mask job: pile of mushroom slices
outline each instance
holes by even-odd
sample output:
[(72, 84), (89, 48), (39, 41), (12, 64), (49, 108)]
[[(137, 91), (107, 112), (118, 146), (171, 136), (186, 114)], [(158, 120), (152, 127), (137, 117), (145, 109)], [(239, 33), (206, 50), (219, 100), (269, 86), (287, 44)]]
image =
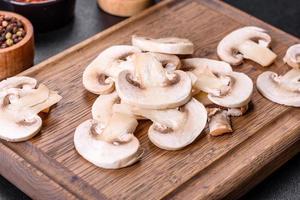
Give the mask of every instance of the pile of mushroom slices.
[(42, 119), (37, 115), (41, 112), (49, 113), (50, 107), (55, 104), (61, 100), (61, 96), (57, 94), (57, 92), (49, 90), (45, 85), (41, 84), (37, 87), (37, 81), (32, 78), (24, 76), (18, 76), (9, 78), (0, 82), (0, 125), (1, 129), (0, 134), (0, 139), (13, 142), (18, 142), (27, 140), (31, 138), (38, 133), (42, 126)]
[(276, 103), (288, 106), (300, 107), (300, 43), (292, 46), (287, 50), (286, 54), (283, 59), (284, 62), (288, 64), (291, 68), (288, 72), (281, 76), (273, 72), (269, 71), (263, 72), (265, 73), (260, 74), (257, 80), (257, 87), (261, 94), (270, 100)]
[(240, 116), (244, 114), (251, 99), (253, 84), (250, 78), (243, 73), (234, 72), (228, 63), (204, 58), (192, 58), (180, 60), (179, 55), (188, 55), (193, 54), (194, 45), (187, 39), (177, 38), (167, 38), (155, 39), (132, 36), (132, 46), (126, 45), (119, 45), (110, 47), (101, 52), (99, 56), (88, 65), (83, 74), (83, 84), (88, 91), (100, 95), (94, 103), (92, 109), (92, 119), (86, 121), (79, 125), (75, 131), (74, 140), (75, 147), (79, 154), (92, 163), (99, 167), (113, 169), (129, 166), (137, 161), (142, 157), (143, 151), (138, 140), (134, 135), (139, 120), (149, 120), (153, 122), (148, 131), (148, 136), (151, 142), (158, 147), (167, 150), (178, 150), (192, 143), (203, 131), (209, 121), (210, 134), (215, 136), (232, 131), (230, 120), (230, 116)]

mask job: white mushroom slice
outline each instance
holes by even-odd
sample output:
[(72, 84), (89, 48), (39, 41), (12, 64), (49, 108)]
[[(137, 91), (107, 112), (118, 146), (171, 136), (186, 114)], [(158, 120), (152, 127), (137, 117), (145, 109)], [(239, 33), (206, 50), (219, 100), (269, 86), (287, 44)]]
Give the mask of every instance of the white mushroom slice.
[(247, 111), (249, 106), (247, 105), (249, 104), (246, 105), (239, 108), (228, 108), (227, 113), (228, 116), (238, 117), (244, 115)]
[(223, 110), (215, 110), (213, 114), (209, 118), (208, 122), (209, 126), (209, 134), (213, 136), (218, 136), (222, 135), (226, 133), (229, 133), (233, 131), (231, 127), (230, 117), (228, 115), (227, 111)]
[(283, 59), (284, 63), (286, 63), (290, 66), (297, 69), (300, 69), (300, 44), (296, 44), (292, 46), (288, 48), (288, 49)]
[(221, 61), (211, 59), (203, 58), (190, 58), (186, 59), (183, 59), (181, 60), (182, 64), (182, 70), (192, 72), (196, 74), (202, 73), (208, 70), (209, 70), (213, 73), (218, 74), (225, 74), (229, 73), (233, 71), (231, 66), (228, 63)]
[(150, 54), (154, 57), (160, 62), (161, 62), (163, 66), (168, 72), (172, 72), (181, 68), (181, 62), (178, 56), (169, 54), (165, 54), (159, 53), (149, 52), (149, 54)]
[(266, 30), (257, 27), (253, 27), (244, 27), (236, 30), (232, 32), (223, 38), (220, 42), (217, 48), (217, 52), (219, 57), (224, 61), (229, 63), (233, 65), (238, 65), (242, 63), (243, 59), (249, 59), (263, 66), (268, 66), (273, 63), (277, 56), (267, 47), (271, 41), (271, 37), (266, 33)]
[(236, 108), (241, 107), (248, 104), (250, 102), (253, 90), (253, 83), (252, 81), (246, 74), (237, 72), (231, 72), (230, 74), (226, 75), (230, 78), (230, 82), (229, 86), (230, 90), (224, 95), (220, 96), (216, 96), (212, 94), (209, 94), (208, 97), (212, 102), (218, 105), (225, 107), (232, 108)]
[(101, 127), (98, 130), (98, 123), (92, 120), (88, 120), (78, 126), (75, 131), (74, 140), (75, 147), (79, 154), (84, 158), (95, 165), (102, 168), (111, 169), (116, 169), (128, 166), (138, 161), (141, 157), (143, 153), (137, 138), (132, 135), (137, 125), (137, 123), (135, 119), (127, 115), (118, 114), (114, 114), (106, 128), (102, 130)]
[(190, 40), (183, 38), (172, 37), (166, 38), (154, 39), (145, 37), (141, 37), (137, 36), (133, 35), (135, 36), (132, 36), (132, 45), (138, 47), (144, 51), (145, 51), (170, 54), (193, 54), (194, 50), (194, 46), (192, 42)]
[(192, 97), (196, 98), (195, 99), (202, 103), (205, 107), (209, 105), (212, 105), (213, 103), (210, 99), (209, 101), (208, 94), (206, 93), (201, 91)]
[(259, 76), (257, 79), (257, 87), (261, 94), (270, 100), (276, 103), (288, 106), (300, 107), (300, 70), (296, 69), (292, 69), (287, 73), (283, 76), (278, 76), (276, 73), (268, 71), (261, 74)]
[(92, 113), (93, 119), (94, 119), (106, 125), (111, 117), (112, 115), (112, 109), (113, 105), (120, 102), (120, 98), (119, 98), (117, 93), (115, 92), (113, 92), (113, 93), (105, 95), (102, 95), (97, 98), (92, 107)]
[(207, 113), (205, 107), (195, 99), (191, 99), (188, 103), (178, 110), (176, 111), (164, 112), (163, 110), (154, 112), (150, 116), (146, 113), (143, 115), (147, 118), (149, 118), (155, 123), (149, 127), (148, 136), (152, 143), (161, 148), (167, 150), (177, 150), (182, 148), (192, 143), (202, 132), (205, 127), (207, 120)]
[[(17, 99), (19, 96), (17, 89), (15, 93), (11, 93), (1, 94), (0, 101), (0, 125), (1, 129), (0, 134), (0, 138), (8, 141), (15, 142), (25, 141), (25, 140), (29, 139), (38, 133), (42, 125), (42, 120), (37, 114), (41, 111), (49, 107), (58, 102), (62, 98), (56, 93), (51, 91), (48, 95), (47, 99), (42, 102), (40, 96), (36, 95), (32, 95), (31, 98), (32, 98), (30, 102), (24, 99), (24, 103), (21, 102), (22, 98), (12, 103), (11, 104), (10, 99)], [(36, 97), (37, 103), (33, 103)], [(11, 98), (12, 95), (15, 98)]]
[(16, 77), (11, 77), (4, 80), (0, 82), (0, 92), (1, 92), (8, 89), (13, 88), (19, 89), (20, 94), (23, 93), (29, 92), (30, 90), (35, 88), (37, 84), (37, 81), (34, 79), (30, 77), (24, 76), (14, 76)]
[(136, 69), (134, 74), (129, 71), (122, 71), (119, 75), (116, 81), (116, 90), (122, 101), (130, 105), (137, 106), (144, 108), (151, 109), (161, 109), (172, 108), (180, 106), (186, 103), (190, 99), (191, 89), (191, 80), (187, 74), (183, 71), (177, 70), (172, 73), (168, 73), (162, 66), (160, 62), (155, 59), (151, 54), (147, 53), (142, 53), (134, 55), (134, 61)]
[(99, 54), (99, 56), (90, 63), (85, 70), (83, 74), (83, 84), (86, 89), (91, 92), (97, 94), (106, 94), (111, 93), (114, 89), (114, 78), (117, 77), (118, 73), (123, 70), (133, 70), (134, 67), (131, 63), (130, 58), (128, 61), (127, 58), (134, 53), (142, 52), (136, 47), (125, 45), (117, 45), (108, 48)]

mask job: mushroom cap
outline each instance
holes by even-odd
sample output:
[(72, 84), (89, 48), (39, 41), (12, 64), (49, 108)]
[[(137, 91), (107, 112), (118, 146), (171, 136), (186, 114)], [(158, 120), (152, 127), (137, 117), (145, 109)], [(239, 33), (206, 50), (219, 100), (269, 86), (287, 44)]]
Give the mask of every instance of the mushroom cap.
[[(217, 53), (220, 58), (225, 61), (233, 65), (239, 65), (243, 60), (245, 58), (251, 59), (255, 61), (264, 66), (266, 66), (273, 62), (276, 57), (276, 55), (268, 49), (268, 47), (271, 41), (271, 37), (266, 33), (267, 31), (261, 28), (252, 26), (247, 26), (242, 28), (235, 30), (223, 38), (218, 45), (217, 49)], [(268, 56), (268, 59), (260, 58), (260, 53)], [(260, 52), (245, 52), (250, 50), (252, 48)], [(254, 57), (257, 57), (257, 59), (254, 60)], [(250, 55), (244, 55), (248, 53)]]
[[(259, 91), (263, 96), (276, 103), (288, 106), (300, 107), (300, 91), (299, 89), (300, 83), (298, 80), (298, 91), (293, 91), (287, 88), (283, 85), (280, 85), (278, 82), (274, 81), (274, 77), (278, 77), (279, 76), (275, 73), (270, 71), (266, 71), (258, 76), (256, 84)], [(300, 79), (300, 70), (294, 70), (294, 72), (298, 72), (298, 76)]]
[(75, 147), (78, 153), (84, 158), (95, 165), (102, 168), (111, 169), (116, 169), (128, 166), (138, 161), (143, 153), (140, 147), (139, 141), (136, 137), (132, 137), (130, 141), (126, 143), (123, 143), (118, 145), (106, 142), (106, 141), (96, 139), (90, 134), (90, 130), (93, 124), (92, 120), (87, 120), (78, 126), (75, 131), (74, 140)]
[[(114, 84), (113, 77), (111, 77), (112, 73), (116, 76), (121, 71), (124, 66), (128, 67), (128, 65), (123, 64), (125, 58), (135, 53), (142, 52), (137, 47), (126, 45), (116, 45), (106, 49), (99, 54), (97, 58), (92, 61), (87, 67), (83, 73), (83, 84), (86, 89), (91, 92), (97, 94), (106, 94), (111, 93), (114, 89)], [(120, 68), (117, 67), (120, 66)]]
[(224, 107), (235, 108), (241, 107), (248, 104), (250, 102), (253, 90), (253, 83), (252, 81), (246, 74), (237, 72), (232, 72), (226, 76), (228, 76), (231, 78), (230, 89), (230, 91), (224, 96), (215, 96), (211, 94), (208, 95), (208, 97), (212, 102), (216, 104)]
[(144, 37), (137, 36), (133, 35), (132, 38), (132, 45), (138, 47), (144, 51), (145, 51), (170, 54), (193, 54), (194, 50), (194, 46), (192, 42), (190, 40), (183, 38), (172, 37), (166, 38), (155, 39)]
[(196, 100), (192, 98), (187, 104), (182, 107), (183, 112), (186, 114), (186, 121), (179, 127), (172, 131), (167, 133), (163, 133), (156, 130), (155, 125), (151, 125), (148, 132), (148, 136), (151, 142), (160, 148), (167, 150), (177, 150), (182, 148), (192, 143), (202, 132), (206, 125), (207, 119), (207, 112), (205, 108), (201, 103)]
[(288, 49), (283, 59), (283, 61), (289, 65), (290, 66), (297, 69), (300, 69), (300, 44), (295, 44), (288, 48)]
[(196, 72), (197, 74), (197, 71), (202, 72), (208, 69), (209, 70), (214, 73), (221, 74), (225, 74), (229, 73), (233, 71), (231, 66), (228, 63), (221, 61), (211, 59), (203, 58), (190, 58), (186, 59), (182, 59), (181, 61), (183, 66), (182, 69), (182, 70), (186, 70), (192, 72)]
[(129, 77), (133, 75), (128, 71), (123, 71), (120, 73), (116, 82), (116, 88), (117, 92), (122, 100), (126, 103), (130, 105), (137, 106), (148, 109), (161, 109), (172, 108), (180, 106), (186, 103), (190, 99), (191, 89), (191, 80), (188, 75), (184, 72), (179, 70), (174, 72), (181, 79), (177, 83), (167, 86), (161, 87), (157, 87), (141, 88), (131, 83), (132, 81)]

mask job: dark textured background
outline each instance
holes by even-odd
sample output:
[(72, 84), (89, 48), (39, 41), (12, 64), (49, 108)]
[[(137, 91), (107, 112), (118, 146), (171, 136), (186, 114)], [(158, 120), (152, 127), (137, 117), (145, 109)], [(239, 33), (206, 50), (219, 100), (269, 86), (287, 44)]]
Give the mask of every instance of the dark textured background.
[[(124, 19), (106, 14), (98, 9), (96, 4), (96, 0), (77, 0), (75, 20), (67, 26), (58, 30), (42, 34), (36, 36), (36, 54), (35, 63), (38, 63), (51, 56), (56, 54), (69, 47), (93, 35), (118, 22)], [(300, 0), (226, 0), (224, 1), (247, 12), (295, 36), (300, 37)], [(300, 200), (300, 155), (297, 155), (277, 171), (243, 197), (242, 199), (265, 200), (277, 200), (281, 199), (290, 200)], [(19, 190), (2, 177), (0, 175), (0, 199), (16, 200), (27, 199), (31, 199)]]

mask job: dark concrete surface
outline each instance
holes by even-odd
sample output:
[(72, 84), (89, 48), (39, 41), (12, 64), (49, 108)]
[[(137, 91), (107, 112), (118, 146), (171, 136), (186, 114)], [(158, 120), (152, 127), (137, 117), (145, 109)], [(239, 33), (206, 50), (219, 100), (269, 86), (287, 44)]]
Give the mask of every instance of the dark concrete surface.
[[(40, 34), (36, 36), (36, 54), (35, 63), (38, 63), (51, 56), (56, 54), (69, 47), (89, 37), (122, 20), (124, 18), (115, 17), (98, 10), (95, 0), (77, 0), (76, 12), (76, 16), (74, 21), (65, 27), (48, 33)], [(243, 10), (295, 36), (300, 37), (300, 0), (226, 0), (224, 1)], [(268, 178), (245, 195), (242, 199), (247, 200), (300, 200), (300, 155), (297, 155)], [(31, 199), (2, 177), (0, 175), (0, 199), (14, 200)]]

